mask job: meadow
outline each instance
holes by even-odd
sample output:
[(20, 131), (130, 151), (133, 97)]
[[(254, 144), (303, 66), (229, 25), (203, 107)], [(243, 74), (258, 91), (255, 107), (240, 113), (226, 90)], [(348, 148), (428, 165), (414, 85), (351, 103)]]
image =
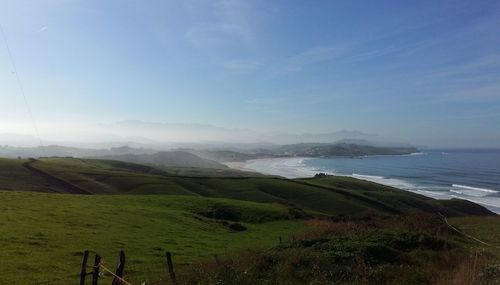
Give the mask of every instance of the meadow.
[[(165, 251), (173, 252), (175, 265), (181, 267), (195, 261), (212, 258), (214, 254), (225, 255), (249, 248), (267, 248), (277, 244), (280, 236), (285, 237), (304, 230), (306, 226), (301, 222), (288, 219), (287, 209), (281, 205), (198, 197), (143, 195), (126, 196), (122, 195), (80, 195), (13, 192), (0, 192), (0, 275), (2, 284), (29, 284), (79, 274), (83, 250), (89, 250), (99, 253), (108, 267), (115, 268), (119, 250), (124, 249), (127, 256), (127, 274), (138, 278), (144, 275), (144, 270), (153, 271), (153, 275), (161, 275), (165, 268)], [(239, 222), (248, 229), (238, 233), (215, 219), (198, 214), (209, 211), (215, 207), (223, 207), (233, 209), (240, 214)], [(78, 280), (74, 276), (70, 280)]]
[[(325, 176), (305, 179), (289, 179), (231, 170), (221, 171), (198, 168), (165, 168), (106, 160), (66, 158), (43, 158), (39, 159), (0, 159), (0, 273), (2, 284), (28, 284), (59, 279), (48, 284), (68, 284), (76, 282), (84, 249), (91, 251), (90, 266), (94, 253), (100, 254), (107, 268), (115, 268), (120, 249), (125, 251), (127, 258), (125, 277), (135, 285), (147, 280), (149, 284), (166, 284), (165, 251), (171, 252), (182, 284), (245, 284), (238, 276), (251, 271), (256, 274), (244, 280), (272, 284), (301, 284), (313, 280), (325, 285), (342, 275), (346, 284), (359, 283), (356, 271), (341, 269), (367, 263), (352, 258), (360, 253), (373, 259), (373, 268), (366, 271), (369, 284), (380, 280), (400, 282), (389, 278), (388, 273), (402, 265), (405, 278), (423, 278), (430, 282), (434, 266), (449, 275), (451, 268), (442, 265), (453, 261), (455, 265), (470, 254), (483, 249), (470, 240), (450, 232), (437, 217), (440, 212), (468, 232), (495, 243), (498, 233), (500, 225), (498, 218), (481, 206), (462, 200), (436, 200), (409, 192), (353, 178)], [(416, 216), (435, 221), (429, 229), (419, 224), (423, 218), (412, 219), (409, 228), (406, 217)], [(334, 275), (311, 279), (315, 269)], [(357, 231), (323, 231), (332, 228), (345, 228), (346, 223)], [(429, 271), (420, 277), (410, 274), (415, 268)], [(379, 258), (390, 252), (394, 258), (389, 264)], [(498, 252), (488, 251), (487, 262), (494, 260)], [(222, 266), (214, 267), (214, 256), (220, 257)], [(333, 264), (337, 271), (322, 270)], [(400, 248), (394, 244), (409, 244), (409, 248)], [(433, 259), (442, 263), (427, 266)], [(103, 283), (109, 282), (109, 276), (103, 278)], [(423, 231), (417, 234), (412, 226)], [(449, 260), (437, 258), (449, 255)]]

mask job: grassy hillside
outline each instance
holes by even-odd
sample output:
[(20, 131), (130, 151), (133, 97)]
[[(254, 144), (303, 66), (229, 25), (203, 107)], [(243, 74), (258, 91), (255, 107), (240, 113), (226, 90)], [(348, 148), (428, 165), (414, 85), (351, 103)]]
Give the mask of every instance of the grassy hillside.
[[(391, 272), (402, 265), (409, 278), (413, 278), (412, 269), (432, 270), (432, 261), (443, 254), (450, 256), (449, 260), (437, 259), (442, 265), (449, 261), (455, 262), (468, 254), (459, 244), (472, 245), (450, 233), (444, 237), (459, 245), (453, 248), (443, 247), (443, 232), (439, 230), (420, 237), (409, 233), (422, 219), (406, 224), (406, 216), (417, 211), (430, 213), (435, 217), (436, 212), (458, 217), (452, 221), (472, 233), (488, 239), (488, 227), (498, 227), (498, 219), (486, 217), (470, 218), (465, 215), (487, 215), (491, 213), (481, 206), (462, 200), (440, 201), (412, 193), (366, 181), (343, 177), (323, 177), (294, 180), (235, 171), (219, 172), (213, 169), (195, 168), (161, 168), (119, 161), (69, 158), (46, 158), (38, 160), (0, 159), (0, 189), (10, 191), (0, 191), (0, 284), (27, 284), (64, 277), (59, 281), (50, 284), (67, 284), (74, 283), (83, 250), (89, 249), (102, 254), (105, 266), (114, 267), (119, 249), (125, 249), (127, 256), (127, 277), (136, 283), (147, 278), (166, 276), (163, 253), (167, 250), (173, 252), (176, 265), (185, 278), (213, 278), (204, 274), (234, 274), (220, 279), (243, 284), (236, 277), (247, 272), (245, 268), (221, 267), (214, 269), (187, 265), (210, 259), (213, 266), (213, 254), (222, 255), (224, 260), (246, 260), (237, 253), (248, 248), (270, 248), (276, 245), (280, 236), (285, 237), (296, 234), (289, 243), (254, 256), (247, 264), (256, 264), (254, 280), (277, 280), (285, 276), (291, 276), (300, 282), (321, 268), (322, 275), (332, 260), (342, 265), (333, 273), (357, 275), (355, 271), (343, 268), (359, 265), (353, 257), (359, 254), (375, 254), (376, 267), (370, 267), (366, 272), (387, 278), (376, 272)], [(310, 216), (362, 227), (363, 231), (348, 232), (346, 237), (329, 236), (296, 236), (311, 229), (311, 223), (296, 219)], [(394, 259), (388, 263), (381, 257), (386, 254), (379, 249), (387, 250)], [(411, 243), (410, 253), (398, 247), (398, 243)], [(407, 228), (393, 231), (396, 221)], [(428, 247), (427, 241), (436, 242), (439, 248)], [(323, 283), (338, 275), (322, 276)], [(200, 268), (194, 276), (188, 271)]]
[[(480, 262), (481, 266), (495, 263), (500, 253), (452, 232), (435, 216), (423, 216), (334, 222), (315, 220), (307, 222), (290, 219), (290, 210), (277, 204), (268, 204), (222, 199), (166, 195), (74, 195), (8, 191), (0, 193), (0, 273), (2, 284), (30, 284), (64, 277), (50, 284), (74, 284), (81, 260), (81, 253), (85, 248), (100, 253), (106, 266), (114, 268), (119, 250), (124, 249), (127, 255), (126, 277), (135, 284), (142, 280), (155, 280), (166, 276), (164, 254), (166, 250), (173, 252), (177, 271), (184, 280), (195, 278), (214, 278), (246, 284), (260, 284), (256, 280), (283, 278), (291, 284), (303, 284), (305, 280), (323, 282), (339, 277), (352, 281), (359, 277), (368, 278), (374, 284), (382, 280), (415, 284), (437, 277), (452, 278), (456, 269)], [(452, 223), (468, 234), (476, 236), (489, 243), (498, 244), (500, 221), (497, 217), (464, 217), (451, 219)], [(232, 230), (230, 224), (239, 223), (248, 229), (240, 232)], [(214, 267), (213, 254), (219, 255), (222, 266)], [(280, 235), (286, 242), (278, 247)], [(109, 277), (101, 283), (110, 283)], [(252, 247), (252, 252), (243, 251)]]
[[(311, 220), (306, 223), (311, 227), (307, 233), (301, 234), (269, 250), (260, 250), (243, 253), (235, 257), (229, 256), (217, 264), (208, 261), (197, 263), (181, 274), (181, 284), (321, 284), (457, 284), (462, 285), (483, 284), (487, 285), (499, 284), (500, 276), (500, 254), (493, 247), (484, 245), (457, 233), (448, 227), (438, 215), (424, 214), (420, 213), (396, 217), (374, 218), (367, 220), (343, 220), (338, 221), (324, 220)], [(486, 242), (499, 246), (497, 233), (500, 228), (500, 221), (499, 217), (477, 218), (452, 219), (452, 223), (460, 227), (469, 235), (483, 236)], [(496, 235), (490, 236), (480, 234), (486, 227), (491, 227)]]
[(49, 184), (44, 178), (37, 176), (33, 175), (31, 171), (24, 167), (23, 164), (27, 162), (27, 160), (10, 159), (4, 158), (0, 158), (0, 183), (2, 189), (7, 190), (37, 191), (38, 192), (53, 192), (53, 186)]
[[(159, 194), (215, 197), (260, 202), (274, 202), (328, 215), (361, 216), (376, 214), (396, 214), (416, 210), (421, 210), (432, 213), (441, 212), (446, 215), (455, 216), (467, 214), (489, 214), (484, 208), (465, 201), (439, 201), (416, 194), (369, 182), (350, 178), (336, 177), (291, 180), (282, 178), (249, 174), (240, 176), (216, 177), (210, 176), (210, 170), (195, 169), (196, 175), (189, 175), (189, 170), (184, 169), (182, 175), (173, 174), (167, 170), (141, 165), (114, 161), (64, 158), (52, 158), (33, 161), (13, 160), (0, 160), (0, 177), (3, 187), (9, 189), (34, 191), (39, 186), (39, 191), (69, 193), (116, 194)], [(202, 172), (208, 172), (208, 176), (202, 176)], [(30, 168), (35, 175), (29, 175)], [(20, 175), (18, 180), (15, 175)]]
[(97, 157), (95, 158), (103, 159), (121, 161), (141, 164), (170, 167), (190, 167), (213, 168), (224, 169), (228, 167), (215, 161), (203, 158), (191, 153), (183, 151), (164, 151), (151, 154), (132, 154), (112, 155)]
[(327, 176), (318, 178), (298, 179), (308, 185), (315, 185), (331, 189), (335, 189), (339, 191), (348, 191), (377, 201), (387, 206), (402, 212), (410, 212), (416, 209), (435, 214), (440, 212), (448, 216), (473, 215), (489, 215), (488, 211), (483, 207), (468, 201), (459, 199), (443, 200), (438, 200), (411, 192), (401, 190), (391, 187), (349, 177), (335, 176)]
[(478, 248), (482, 248), (487, 247), (489, 251), (494, 251), (500, 258), (500, 216), (482, 217), (477, 217), (470, 216), (466, 217), (461, 217), (453, 218), (449, 219), (451, 224), (455, 226), (466, 234), (471, 235), (487, 243), (494, 245), (493, 247), (488, 247), (483, 244), (477, 243), (473, 244)]
[[(100, 253), (108, 266), (114, 267), (119, 249), (125, 249), (128, 259), (128, 273), (139, 277), (145, 268), (164, 269), (164, 250), (172, 251), (177, 265), (188, 264), (196, 260), (210, 257), (214, 254), (225, 255), (250, 247), (269, 247), (277, 244), (279, 236), (285, 236), (302, 231), (306, 227), (302, 223), (288, 219), (288, 210), (280, 205), (198, 197), (125, 195), (75, 195), (16, 192), (0, 192), (0, 284), (30, 284), (59, 277), (77, 274), (81, 260), (81, 252), (86, 249)], [(234, 222), (223, 223), (213, 218), (224, 218), (208, 215), (218, 209), (229, 210), (236, 214), (236, 220), (248, 229), (240, 232), (232, 231), (229, 226)], [(53, 284), (75, 284), (76, 280), (74, 276), (71, 282)]]

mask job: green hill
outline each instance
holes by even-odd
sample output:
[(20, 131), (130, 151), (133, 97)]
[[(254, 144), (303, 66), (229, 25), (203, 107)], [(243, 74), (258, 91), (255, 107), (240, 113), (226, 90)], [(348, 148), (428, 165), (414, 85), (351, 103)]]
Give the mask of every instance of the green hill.
[(215, 161), (203, 158), (191, 153), (182, 151), (164, 151), (150, 154), (132, 154), (111, 155), (96, 157), (98, 159), (104, 159), (151, 165), (169, 167), (190, 167), (213, 168), (223, 169), (228, 167)]
[[(270, 247), (278, 243), (279, 237), (302, 231), (306, 227), (302, 223), (288, 219), (288, 208), (275, 204), (263, 204), (250, 202), (199, 197), (130, 195), (76, 195), (23, 192), (0, 192), (0, 284), (33, 284), (71, 275), (73, 277), (49, 284), (76, 284), (76, 275), (79, 271), (82, 251), (88, 249), (100, 253), (106, 265), (114, 268), (118, 250), (125, 249), (128, 259), (127, 273), (142, 277), (146, 268), (163, 269), (165, 250), (172, 251), (177, 266), (182, 266), (204, 258), (209, 258), (216, 254), (228, 254), (247, 248)], [(231, 211), (238, 221), (222, 221), (222, 217), (210, 217), (207, 213), (216, 211)], [(230, 225), (237, 222), (247, 229), (243, 231), (233, 231)], [(104, 280), (100, 283), (109, 284), (108, 280)], [(160, 271), (154, 274), (164, 273)]]
[[(457, 200), (441, 201), (374, 183), (352, 178), (330, 176), (304, 179), (288, 179), (224, 169), (158, 167), (111, 160), (64, 158), (44, 158), (40, 159), (0, 159), (0, 203), (0, 284), (28, 284), (61, 278), (49, 284), (73, 284), (78, 273), (82, 250), (88, 249), (101, 254), (106, 265), (114, 267), (118, 251), (124, 249), (127, 255), (126, 277), (136, 284), (143, 280), (165, 278), (164, 254), (166, 250), (173, 252), (176, 268), (182, 272), (206, 268), (191, 264), (210, 259), (213, 267), (213, 255), (221, 255), (225, 260), (249, 248), (265, 250), (277, 245), (280, 237), (302, 242), (301, 234), (310, 231), (316, 220), (305, 221), (309, 218), (346, 221), (348, 225), (379, 228), (369, 220), (380, 219), (391, 226), (390, 218), (405, 222), (406, 216), (416, 212), (438, 213), (458, 217), (464, 221), (471, 215), (493, 215), (487, 209), (467, 201)], [(340, 240), (335, 237), (319, 236), (312, 239), (317, 246), (335, 245), (333, 256), (344, 256), (344, 242), (349, 254), (371, 250), (371, 242), (381, 246), (393, 247), (392, 241), (382, 236), (380, 240), (350, 242), (350, 238)], [(322, 256), (314, 249), (304, 251), (311, 266)], [(263, 272), (254, 276), (266, 280), (281, 277), (271, 271)], [(293, 243), (290, 250), (277, 247), (278, 253), (293, 256), (297, 243)], [(306, 274), (314, 274), (314, 269), (305, 263), (298, 267)], [(270, 269), (288, 266), (289, 262), (278, 259)], [(264, 253), (256, 256), (261, 260), (275, 258)], [(398, 259), (415, 256), (398, 253)], [(421, 263), (427, 262), (427, 257), (417, 256)], [(112, 283), (108, 275), (100, 283)], [(459, 258), (467, 253), (462, 249)], [(488, 228), (481, 225), (481, 232)], [(482, 224), (482, 218), (474, 222)], [(408, 236), (411, 242), (415, 236)]]
[(249, 160), (253, 159), (273, 157), (274, 156), (267, 153), (246, 153), (234, 151), (224, 150), (186, 150), (198, 156), (203, 158), (221, 162), (237, 162)]
[[(0, 175), (3, 188), (21, 191), (33, 191), (67, 193), (94, 194), (153, 194), (182, 195), (224, 198), (249, 201), (278, 203), (328, 215), (356, 216), (397, 214), (418, 210), (434, 213), (439, 212), (454, 216), (473, 214), (481, 215), (490, 214), (485, 208), (463, 200), (440, 201), (423, 196), (370, 182), (344, 177), (332, 177), (309, 179), (286, 179), (278, 177), (264, 176), (241, 172), (238, 177), (232, 175), (215, 177), (209, 174), (214, 170), (192, 169), (197, 175), (190, 175), (190, 169), (184, 169), (182, 175), (172, 174), (168, 169), (123, 162), (103, 160), (67, 158), (48, 158), (37, 160), (0, 160)], [(203, 176), (205, 170), (207, 175)]]
[(209, 260), (199, 262), (183, 272), (180, 278), (182, 284), (237, 284), (242, 285), (265, 284), (367, 284), (468, 284), (487, 285), (498, 284), (500, 274), (498, 242), (500, 226), (500, 217), (472, 217), (452, 219), (454, 226), (462, 229), (468, 235), (481, 237), (483, 244), (453, 230), (437, 215), (415, 213), (409, 215), (359, 220), (311, 220), (306, 222), (310, 227), (308, 231), (267, 250), (257, 250), (223, 258), (218, 266)]

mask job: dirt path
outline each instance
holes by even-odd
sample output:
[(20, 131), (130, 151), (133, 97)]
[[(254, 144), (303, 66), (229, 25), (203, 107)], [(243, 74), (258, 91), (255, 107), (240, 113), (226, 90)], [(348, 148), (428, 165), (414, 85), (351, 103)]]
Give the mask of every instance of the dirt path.
[(64, 189), (66, 193), (77, 194), (92, 194), (92, 193), (73, 184), (48, 173), (33, 166), (33, 164), (38, 160), (32, 159), (22, 165), (30, 171), (33, 175), (44, 178), (50, 184), (58, 187)]

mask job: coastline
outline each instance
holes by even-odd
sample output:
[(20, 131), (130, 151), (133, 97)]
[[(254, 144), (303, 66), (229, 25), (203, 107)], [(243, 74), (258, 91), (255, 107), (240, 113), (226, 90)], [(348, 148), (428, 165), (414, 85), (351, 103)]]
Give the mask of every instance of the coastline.
[[(250, 160), (234, 162), (220, 162), (223, 164), (232, 169), (244, 171), (257, 172), (254, 170), (250, 169), (246, 167), (244, 167), (252, 161), (258, 160), (262, 160), (260, 159), (252, 159)], [(264, 174), (263, 172), (262, 174)]]
[[(318, 159), (311, 157), (289, 157), (287, 158), (262, 158), (249, 160), (242, 162), (228, 162), (224, 164), (231, 168), (244, 171), (255, 172), (268, 175), (275, 175), (284, 177), (289, 179), (313, 177), (317, 173), (325, 173), (330, 175), (350, 177), (377, 183), (426, 196), (431, 198), (447, 200), (455, 198), (467, 200), (484, 206), (496, 213), (500, 214), (500, 208), (497, 201), (489, 200), (493, 198), (476, 196), (473, 192), (472, 196), (464, 195), (464, 192), (476, 191), (489, 193), (483, 189), (456, 184), (453, 184), (448, 187), (440, 186), (429, 186), (417, 185), (409, 181), (393, 178), (372, 175), (353, 173), (348, 174), (344, 173), (338, 173), (315, 168), (307, 165), (304, 162), (311, 159)], [(420, 153), (411, 155), (420, 155)]]
[(265, 158), (253, 159), (242, 162), (222, 162), (228, 167), (239, 170), (253, 172), (257, 172), (262, 174), (282, 176), (289, 179), (313, 177), (318, 172), (308, 168), (303, 164), (303, 160), (312, 159), (311, 157), (287, 157), (285, 158)]

